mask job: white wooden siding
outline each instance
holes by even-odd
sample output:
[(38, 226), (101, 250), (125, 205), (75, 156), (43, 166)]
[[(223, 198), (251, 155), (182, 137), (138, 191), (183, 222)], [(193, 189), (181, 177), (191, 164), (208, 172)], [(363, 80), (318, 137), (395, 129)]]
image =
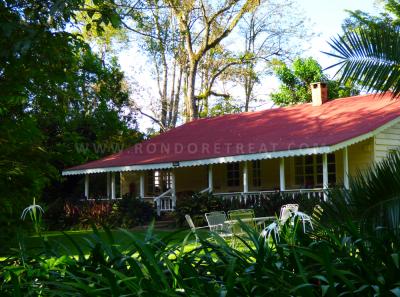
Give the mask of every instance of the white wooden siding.
[(375, 161), (378, 162), (380, 161), (392, 150), (398, 149), (400, 146), (400, 123), (398, 123), (393, 126), (389, 128), (386, 129), (375, 136), (374, 146), (375, 150)]

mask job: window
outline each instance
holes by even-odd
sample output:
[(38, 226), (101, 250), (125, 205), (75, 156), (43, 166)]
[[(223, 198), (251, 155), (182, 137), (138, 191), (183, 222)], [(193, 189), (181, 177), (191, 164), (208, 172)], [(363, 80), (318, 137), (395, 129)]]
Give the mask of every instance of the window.
[(149, 194), (158, 194), (162, 193), (166, 191), (172, 187), (172, 181), (171, 172), (169, 171), (163, 171), (155, 170), (157, 171), (153, 171), (149, 172), (148, 176), (147, 185), (147, 189)]
[[(301, 187), (308, 188), (322, 187), (323, 183), (323, 166), (322, 155), (311, 155), (309, 156), (295, 157), (295, 184)], [(335, 154), (328, 154), (327, 158), (328, 164), (328, 181), (329, 185), (334, 185), (336, 182), (336, 177)]]
[(252, 174), (253, 172), (252, 178), (253, 186), (256, 187), (261, 187), (261, 161), (259, 160), (254, 160), (256, 161), (252, 161)]
[(228, 163), (227, 166), (227, 186), (230, 187), (236, 187), (240, 185), (240, 170), (239, 163)]

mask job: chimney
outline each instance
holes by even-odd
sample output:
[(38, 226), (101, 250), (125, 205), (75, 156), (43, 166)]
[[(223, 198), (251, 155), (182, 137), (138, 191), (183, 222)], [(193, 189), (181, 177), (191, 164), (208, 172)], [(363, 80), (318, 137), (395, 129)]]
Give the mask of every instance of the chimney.
[(326, 83), (316, 82), (311, 84), (312, 100), (312, 106), (320, 106), (325, 103), (328, 99), (328, 88)]

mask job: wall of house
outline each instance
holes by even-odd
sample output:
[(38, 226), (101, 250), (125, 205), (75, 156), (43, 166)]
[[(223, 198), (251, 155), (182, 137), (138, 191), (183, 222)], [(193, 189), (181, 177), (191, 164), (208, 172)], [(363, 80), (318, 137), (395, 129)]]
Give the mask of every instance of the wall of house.
[(356, 175), (358, 171), (366, 169), (373, 164), (374, 160), (374, 138), (370, 138), (366, 140), (355, 144), (348, 147), (349, 174), (352, 176)]
[(386, 129), (380, 133), (375, 136), (374, 141), (374, 149), (375, 161), (378, 162), (382, 160), (390, 151), (395, 150), (400, 148), (400, 123)]
[(208, 166), (196, 166), (192, 167), (175, 168), (174, 171), (175, 175), (176, 191), (177, 193), (182, 192), (198, 192), (208, 187)]

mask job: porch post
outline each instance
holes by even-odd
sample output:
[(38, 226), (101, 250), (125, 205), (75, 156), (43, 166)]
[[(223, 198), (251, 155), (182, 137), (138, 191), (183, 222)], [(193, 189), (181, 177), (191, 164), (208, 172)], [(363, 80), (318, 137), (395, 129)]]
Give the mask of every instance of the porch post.
[(213, 168), (211, 163), (208, 167), (208, 186), (210, 194), (212, 191), (213, 193)]
[(143, 199), (145, 195), (145, 188), (144, 181), (145, 177), (144, 172), (140, 172), (140, 184), (139, 195), (141, 199)]
[(176, 206), (176, 189), (175, 174), (173, 170), (171, 170), (171, 181), (172, 197), (172, 206), (174, 210)]
[(110, 195), (111, 191), (110, 184), (111, 181), (109, 180), (111, 179), (110, 172), (107, 172), (107, 198), (110, 199)]
[(345, 189), (349, 189), (349, 177), (348, 173), (349, 171), (348, 154), (348, 147), (345, 147), (343, 150), (343, 177), (344, 187)]
[(280, 191), (284, 191), (286, 190), (285, 183), (285, 160), (282, 156), (282, 158), (280, 158)]
[[(328, 179), (328, 168), (327, 155), (325, 152), (322, 157), (323, 165), (323, 188), (324, 190), (328, 189), (329, 182)], [(327, 198), (326, 194), (324, 192), (324, 200), (328, 199)]]
[(85, 189), (84, 187), (85, 194), (85, 198), (88, 199), (89, 199), (89, 174), (86, 174), (85, 177)]
[(115, 199), (116, 198), (115, 187), (115, 172), (112, 172), (111, 175), (111, 199)]
[(248, 162), (246, 161), (244, 162), (243, 173), (243, 192), (246, 193), (249, 191), (248, 182)]

